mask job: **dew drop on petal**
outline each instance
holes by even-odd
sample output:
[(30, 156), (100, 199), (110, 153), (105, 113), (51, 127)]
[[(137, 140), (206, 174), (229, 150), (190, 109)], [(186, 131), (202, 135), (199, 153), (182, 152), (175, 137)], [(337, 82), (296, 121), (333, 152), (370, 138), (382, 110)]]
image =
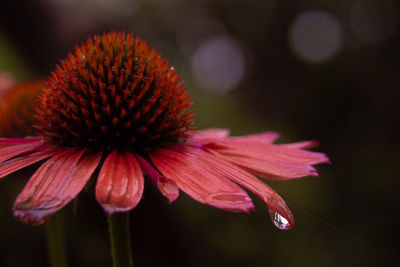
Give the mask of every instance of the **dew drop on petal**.
[(282, 230), (288, 230), (292, 228), (292, 226), (287, 219), (282, 216), (282, 215), (277, 212), (270, 212), (272, 221), (273, 221), (274, 225), (278, 228)]

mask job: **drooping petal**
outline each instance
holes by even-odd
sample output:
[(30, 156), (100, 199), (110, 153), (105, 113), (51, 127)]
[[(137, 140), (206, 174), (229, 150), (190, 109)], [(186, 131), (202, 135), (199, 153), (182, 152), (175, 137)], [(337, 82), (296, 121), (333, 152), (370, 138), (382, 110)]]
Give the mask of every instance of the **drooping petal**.
[(159, 171), (166, 176), (172, 179), (177, 183), (178, 187), (199, 202), (214, 206), (225, 210), (247, 212), (254, 208), (253, 204), (250, 198), (244, 190), (220, 174), (216, 172), (208, 165), (194, 157), (190, 157), (181, 153), (175, 151), (163, 149), (155, 149), (150, 155), (153, 162)]
[(52, 156), (61, 152), (63, 150), (56, 148), (47, 148), (47, 149), (22, 156), (20, 156), (16, 158), (8, 160), (2, 163), (0, 163), (0, 178), (2, 178), (18, 170), (42, 160)]
[(290, 148), (305, 149), (313, 148), (319, 145), (318, 141), (314, 140), (310, 140), (312, 141), (304, 141), (293, 143), (287, 144), (283, 144), (279, 146)]
[(2, 143), (5, 145), (0, 147), (0, 163), (19, 155), (26, 153), (34, 152), (39, 150), (38, 148), (42, 146), (44, 142), (38, 141), (34, 141), (36, 142), (25, 142), (14, 144), (16, 143)]
[(139, 164), (134, 156), (128, 150), (120, 152), (115, 149), (106, 159), (100, 171), (96, 186), (96, 197), (99, 202), (107, 213), (122, 212), (128, 211), (134, 208), (139, 202), (142, 196), (144, 184), (143, 174)]
[(294, 219), (292, 214), (282, 198), (272, 189), (254, 176), (248, 172), (244, 170), (230, 162), (222, 159), (212, 154), (202, 150), (194, 148), (187, 147), (183, 150), (188, 154), (197, 157), (197, 158), (213, 168), (219, 173), (227, 177), (233, 181), (243, 186), (251, 191), (260, 197), (268, 205), (270, 212), (272, 211), (277, 212), (286, 219), (287, 219), (292, 227), (294, 226)]
[(69, 149), (54, 156), (44, 163), (33, 175), (17, 198), (14, 207), (14, 216), (20, 219), (26, 223), (37, 225), (42, 223), (52, 214), (63, 207), (75, 197), (81, 190), (98, 163), (99, 157), (88, 156), (79, 161), (86, 150)]
[(198, 131), (191, 133), (187, 141), (191, 144), (200, 144), (204, 145), (208, 143), (213, 143), (213, 145), (218, 145), (220, 146), (224, 144), (224, 141), (244, 142), (261, 143), (271, 143), (278, 139), (280, 135), (279, 133), (270, 131), (261, 133), (248, 135), (244, 136), (239, 136), (229, 137), (229, 131), (225, 129), (213, 128), (209, 129)]
[(158, 188), (163, 195), (168, 198), (170, 203), (171, 203), (176, 200), (179, 195), (179, 190), (177, 185), (175, 181), (169, 178), (162, 175), (149, 164), (144, 158), (139, 155), (136, 154), (135, 156), (143, 170)]
[[(289, 145), (289, 147), (287, 146), (268, 144), (266, 148), (270, 154), (279, 158), (290, 161), (307, 164), (316, 164), (325, 163), (329, 162), (329, 158), (323, 153), (310, 151), (294, 147)], [(303, 146), (305, 145), (310, 146), (316, 144), (313, 142), (303, 142)]]
[(220, 156), (262, 177), (267, 179), (278, 180), (284, 180), (298, 178), (306, 176), (318, 176), (317, 171), (311, 165), (295, 163), (266, 157), (260, 158), (241, 156), (226, 154), (221, 153)]
[(317, 164), (326, 162), (330, 159), (323, 153), (309, 151), (285, 146), (266, 143), (254, 142), (246, 142), (234, 140), (228, 140), (226, 139), (221, 143), (228, 148), (220, 150), (227, 150), (225, 151), (220, 151), (225, 154), (230, 154), (240, 156), (244, 156), (252, 158), (258, 158), (263, 157), (273, 159), (284, 160), (295, 163), (312, 164)]
[(317, 176), (318, 174), (312, 164), (324, 163), (329, 161), (328, 157), (323, 153), (313, 152), (295, 148), (281, 146), (268, 143), (228, 139), (226, 139), (214, 144), (207, 145), (206, 147), (217, 152), (221, 155), (238, 165), (249, 170), (255, 174), (268, 179), (274, 179), (281, 180), (297, 178), (307, 176)]
[(271, 143), (273, 142), (280, 137), (280, 134), (276, 132), (270, 131), (269, 132), (265, 132), (256, 134), (247, 135), (245, 136), (231, 137), (232, 140), (247, 141), (251, 141), (265, 143)]
[(224, 138), (228, 137), (230, 132), (226, 129), (212, 128), (207, 129), (193, 132), (190, 135), (188, 139), (189, 142), (194, 142), (202, 140), (210, 140)]

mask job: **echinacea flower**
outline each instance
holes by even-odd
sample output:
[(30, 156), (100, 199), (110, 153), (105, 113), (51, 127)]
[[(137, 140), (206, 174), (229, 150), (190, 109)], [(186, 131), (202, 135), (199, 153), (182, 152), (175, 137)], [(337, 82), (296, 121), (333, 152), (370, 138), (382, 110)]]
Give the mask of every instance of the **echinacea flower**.
[(19, 83), (9, 88), (0, 99), (0, 137), (22, 137), (35, 135), (35, 132), (32, 126), (35, 121), (33, 115), (37, 105), (36, 100), (43, 87), (43, 82), (39, 81), (32, 81), (28, 82)]
[(270, 132), (240, 137), (230, 137), (227, 129), (210, 129), (193, 132), (191, 101), (174, 68), (144, 41), (130, 34), (113, 32), (90, 38), (66, 57), (51, 75), (39, 97), (35, 128), (39, 137), (14, 139), (6, 138), (0, 139), (0, 178), (34, 163), (48, 158), (31, 177), (14, 203), (14, 215), (23, 221), (35, 225), (43, 223), (47, 218), (74, 199), (99, 167), (95, 191), (96, 199), (108, 214), (130, 211), (138, 204), (142, 196), (145, 173), (170, 202), (174, 201), (181, 190), (199, 202), (229, 211), (248, 212), (254, 208), (251, 198), (241, 186), (253, 192), (265, 201), (277, 226), (285, 230), (294, 225), (293, 216), (281, 197), (255, 176), (267, 179), (282, 180), (318, 174), (312, 165), (327, 162), (329, 158), (325, 154), (304, 150), (316, 144), (312, 141), (281, 145), (272, 144), (279, 134)]

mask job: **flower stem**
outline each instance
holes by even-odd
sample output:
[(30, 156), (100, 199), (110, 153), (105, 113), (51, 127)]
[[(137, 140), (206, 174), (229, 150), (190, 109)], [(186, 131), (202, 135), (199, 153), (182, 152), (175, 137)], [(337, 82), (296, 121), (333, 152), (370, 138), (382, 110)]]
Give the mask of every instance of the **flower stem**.
[(109, 230), (111, 245), (112, 254), (113, 262), (113, 267), (129, 267), (133, 266), (132, 256), (131, 251), (130, 232), (129, 225), (129, 212), (123, 213), (117, 213), (108, 215)]
[(67, 267), (66, 242), (65, 235), (65, 231), (64, 216), (62, 211), (59, 211), (51, 217), (45, 224), (48, 251), (49, 261), (51, 267)]

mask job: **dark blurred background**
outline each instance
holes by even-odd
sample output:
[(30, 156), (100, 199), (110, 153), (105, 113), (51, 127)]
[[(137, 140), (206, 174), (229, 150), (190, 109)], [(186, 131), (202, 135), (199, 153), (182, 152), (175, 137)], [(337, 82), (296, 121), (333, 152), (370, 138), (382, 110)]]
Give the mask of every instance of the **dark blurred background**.
[[(215, 127), (230, 128), (235, 135), (271, 130), (282, 132), (281, 143), (313, 139), (321, 141), (317, 150), (328, 153), (333, 165), (318, 166), (321, 178), (306, 178), (278, 183), (266, 181), (290, 204), (296, 219), (296, 227), (288, 231), (280, 231), (271, 225), (266, 206), (252, 194), (257, 210), (249, 215), (224, 212), (198, 203), (183, 194), (170, 206), (151, 183), (147, 183), (143, 200), (131, 214), (133, 247), (136, 266), (349, 266), (400, 266), (399, 224), (400, 184), (399, 102), (400, 66), (399, 2), (394, 0), (189, 0), (85, 0), (2, 1), (0, 12), (0, 71), (12, 72), (19, 81), (47, 77), (57, 64), (76, 43), (83, 41), (91, 34), (112, 30), (125, 30), (139, 35), (161, 51), (177, 69), (186, 84), (195, 103), (197, 128)], [(35, 167), (0, 180), (0, 266), (47, 266), (44, 227), (24, 225), (12, 217), (12, 203)], [(106, 219), (92, 192), (83, 192), (75, 204), (65, 208), (67, 223), (70, 266), (111, 266)]]

